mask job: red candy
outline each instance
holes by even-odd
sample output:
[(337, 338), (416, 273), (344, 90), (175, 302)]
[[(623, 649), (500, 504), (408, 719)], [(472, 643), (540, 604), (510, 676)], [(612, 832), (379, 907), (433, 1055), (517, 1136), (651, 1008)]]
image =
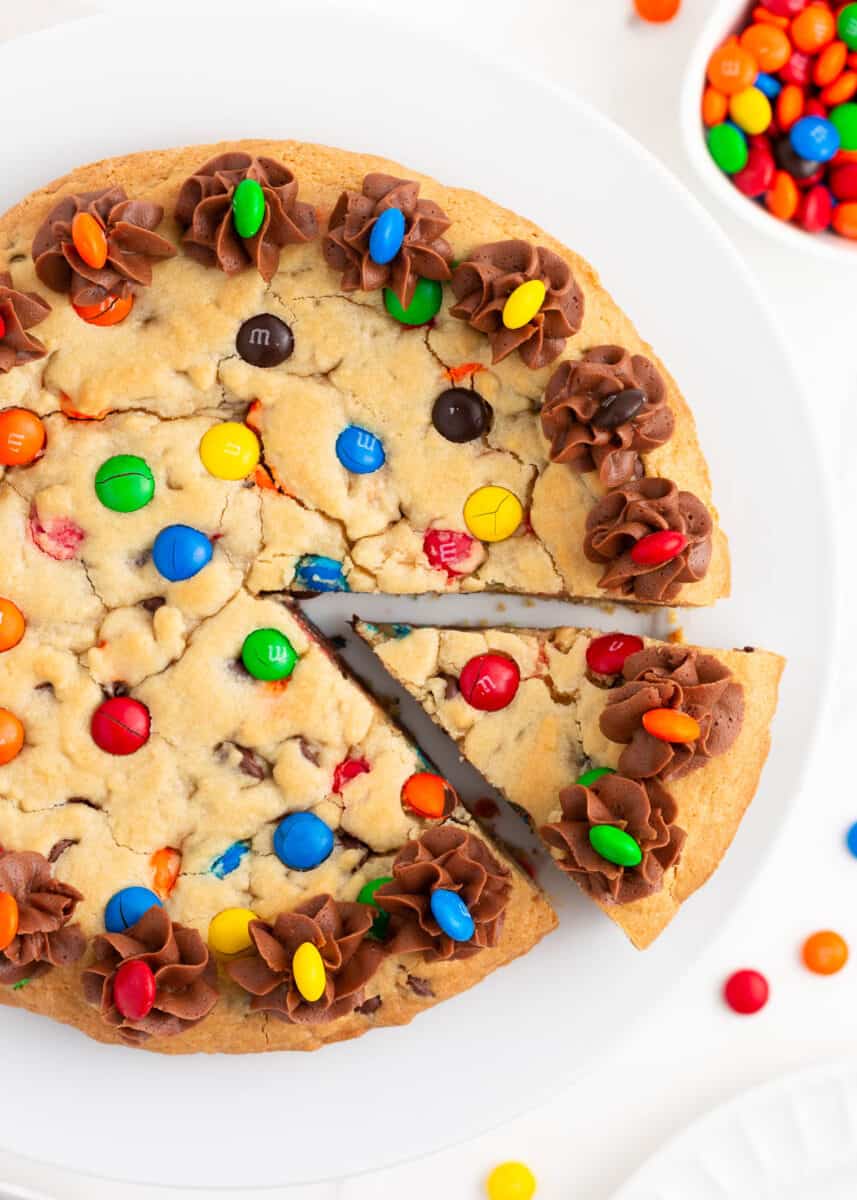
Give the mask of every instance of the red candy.
[(468, 534), (459, 531), (435, 529), (430, 529), (425, 535), (422, 548), (432, 567), (445, 570), (449, 577), (468, 573), (471, 568), (467, 563), (474, 553), (475, 539)]
[(154, 1006), (157, 988), (154, 974), (148, 964), (138, 959), (124, 962), (118, 967), (113, 984), (113, 1001), (120, 1014), (127, 1020), (138, 1021), (146, 1017)]
[(736, 187), (744, 194), (752, 198), (756, 198), (765, 194), (772, 184), (776, 168), (773, 156), (767, 147), (759, 145), (752, 145), (749, 151), (748, 162), (744, 169), (733, 176), (733, 181)]
[(807, 231), (813, 233), (820, 232), (830, 227), (833, 213), (833, 204), (830, 193), (826, 187), (819, 184), (806, 193), (802, 198), (797, 215), (797, 221)]
[(644, 649), (643, 640), (637, 636), (620, 633), (609, 633), (591, 640), (586, 651), (586, 660), (588, 668), (595, 674), (609, 676), (620, 674), (628, 657)]
[(148, 741), (150, 730), (150, 717), (148, 709), (141, 702), (129, 697), (114, 697), (105, 701), (96, 709), (91, 721), (91, 735), (97, 746), (107, 753), (118, 756), (132, 755)]
[(835, 168), (831, 173), (829, 181), (830, 189), (836, 199), (842, 201), (857, 201), (857, 163), (846, 163)]
[(808, 2), (808, 0), (762, 0), (764, 7), (771, 12), (780, 17), (792, 17), (801, 12)]
[(778, 73), (783, 82), (803, 87), (811, 81), (812, 59), (805, 54), (795, 50), (785, 67)]
[(341, 794), (343, 788), (348, 782), (361, 774), (369, 772), (371, 768), (367, 760), (362, 758), (348, 758), (339, 763), (334, 771), (332, 790), (336, 794)]
[(744, 969), (733, 973), (725, 983), (723, 992), (725, 1001), (734, 1012), (743, 1015), (751, 1015), (761, 1010), (769, 1000), (769, 986), (765, 977), (757, 971), (750, 969)]
[(72, 519), (63, 517), (50, 518), (43, 522), (34, 506), (30, 511), (28, 520), (30, 535), (35, 545), (44, 553), (57, 561), (67, 561), (74, 558), (86, 534)]
[(520, 681), (520, 671), (515, 661), (503, 654), (489, 652), (470, 659), (461, 671), (459, 678), (459, 688), (465, 700), (477, 710), (490, 712), (498, 711), (509, 705), (515, 697)]
[(669, 530), (663, 530), (645, 536), (637, 541), (630, 551), (631, 560), (638, 565), (659, 566), (675, 558), (687, 546), (688, 542), (687, 536), (679, 531)]

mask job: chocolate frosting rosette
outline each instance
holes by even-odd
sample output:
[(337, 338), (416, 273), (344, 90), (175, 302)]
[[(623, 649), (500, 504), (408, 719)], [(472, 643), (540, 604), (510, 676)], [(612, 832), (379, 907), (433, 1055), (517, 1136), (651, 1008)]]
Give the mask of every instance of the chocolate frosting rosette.
[[(677, 780), (731, 748), (740, 732), (744, 716), (744, 697), (742, 685), (734, 679), (730, 670), (714, 656), (680, 645), (651, 646), (629, 657), (623, 667), (624, 684), (608, 693), (607, 702), (600, 718), (601, 732), (612, 741), (627, 744), (619, 759), (619, 771), (635, 779)], [(674, 744), (655, 737), (644, 728), (642, 721), (647, 710), (664, 708), (677, 710), (693, 718), (699, 724), (700, 736), (690, 744)]]
[[(561, 816), (541, 829), (544, 839), (558, 853), (557, 864), (598, 902), (626, 904), (661, 891), (665, 873), (678, 862), (687, 835), (675, 824), (678, 809), (665, 788), (655, 781), (644, 783), (614, 773), (601, 777), (589, 787), (576, 784), (560, 791)], [(640, 852), (640, 862), (634, 866), (621, 865), (605, 858), (591, 845), (590, 832), (596, 826), (613, 826), (635, 840)]]
[[(449, 312), (490, 338), (494, 363), (499, 362), (517, 349), (528, 368), (537, 369), (550, 363), (562, 353), (567, 339), (579, 330), (583, 318), (584, 298), (567, 263), (552, 251), (520, 239), (481, 245), (453, 270), (452, 287), (456, 300)], [(538, 279), (545, 285), (545, 297), (537, 313), (521, 328), (509, 329), (503, 323), (503, 311), (510, 296), (520, 285)]]
[[(452, 223), (434, 201), (419, 198), (419, 183), (379, 173), (369, 173), (363, 180), (361, 192), (347, 190), (342, 193), (330, 216), (323, 246), (324, 257), (332, 268), (342, 272), (341, 287), (346, 292), (357, 290), (370, 291), (389, 286), (404, 309), (410, 306), (419, 277), (444, 282), (451, 278), (452, 247), (443, 236)], [(388, 263), (378, 263), (370, 256), (370, 240), (373, 228), (383, 213), (392, 208), (401, 210), (406, 224), (400, 249)]]
[[(188, 255), (206, 266), (216, 266), (230, 276), (253, 264), (266, 282), (270, 282), (278, 267), (280, 249), (286, 245), (306, 242), (317, 236), (317, 220), (314, 207), (298, 200), (298, 182), (289, 168), (271, 158), (250, 156), (247, 152), (235, 151), (219, 155), (203, 165), (182, 185), (175, 207), (175, 218), (184, 229), (183, 246)], [(243, 180), (253, 180), (261, 186), (265, 202), (264, 216), (258, 231), (250, 237), (241, 237), (234, 226), (232, 201), (236, 189)]]
[[(99, 304), (109, 297), (123, 298), (152, 283), (152, 261), (172, 257), (177, 252), (171, 242), (155, 232), (164, 215), (163, 207), (153, 202), (129, 199), (121, 186), (86, 193), (64, 196), (53, 208), (35, 235), (32, 251), (36, 272), (41, 281), (54, 291), (69, 293), (73, 304), (79, 307)], [(74, 243), (72, 235), (72, 222), (79, 213), (89, 214), (99, 225), (106, 239), (107, 257), (103, 267), (95, 268), (84, 261)]]
[[(591, 562), (607, 564), (598, 584), (607, 591), (646, 603), (674, 601), (683, 584), (697, 582), (706, 576), (712, 552), (712, 520), (707, 508), (691, 493), (679, 490), (673, 481), (655, 477), (646, 477), (614, 488), (599, 500), (587, 517), (584, 554)], [(655, 565), (634, 560), (633, 551), (636, 543), (647, 535), (668, 530), (684, 534), (684, 548), (668, 561)]]
[[(117, 1028), (122, 1040), (138, 1045), (151, 1036), (165, 1037), (180, 1034), (205, 1018), (216, 1005), (218, 998), (216, 966), (198, 931), (172, 922), (164, 908), (153, 904), (136, 923), (123, 932), (100, 935), (94, 939), (95, 961), (82, 974), (84, 996), (89, 1003), (99, 1008), (104, 1022)], [(114, 1001), (114, 985), (120, 966), (132, 962), (141, 962), (152, 971), (155, 984), (154, 1004), (146, 1016), (136, 1019), (124, 1016)]]
[(548, 384), (541, 413), (542, 430), (550, 445), (550, 461), (566, 464), (578, 472), (598, 471), (600, 481), (605, 487), (612, 488), (643, 475), (640, 454), (654, 449), (668, 441), (674, 430), (674, 416), (666, 400), (666, 387), (658, 370), (649, 359), (614, 345), (603, 345), (588, 350), (579, 361), (564, 361), (555, 370)]
[(51, 310), (50, 306), (38, 293), (22, 292), (14, 288), (10, 272), (0, 272), (0, 317), (3, 331), (0, 337), (0, 375), (15, 367), (44, 357), (47, 351), (43, 343), (26, 331), (44, 320)]
[(43, 855), (34, 852), (0, 851), (0, 892), (11, 896), (17, 906), (18, 922), (16, 935), (0, 954), (0, 984), (10, 985), (45, 974), (54, 967), (66, 966), (78, 960), (86, 948), (85, 938), (77, 925), (70, 925), (77, 905), (83, 898), (75, 888), (54, 878), (49, 861)]
[[(481, 839), (453, 824), (430, 829), (400, 849), (392, 866), (393, 881), (379, 887), (375, 893), (375, 903), (390, 915), (390, 936), (386, 946), (390, 953), (423, 952), (428, 961), (466, 958), (498, 943), (511, 888), (510, 873), (494, 856)], [(442, 930), (431, 912), (431, 895), (437, 888), (457, 893), (467, 908), (474, 923), (474, 933), (469, 942), (455, 941)]]
[[(334, 900), (330, 895), (322, 894), (304, 903), (293, 911), (280, 913), (272, 925), (262, 921), (251, 921), (249, 928), (254, 952), (227, 964), (226, 971), (239, 986), (251, 995), (250, 1009), (266, 1011), (287, 1022), (302, 1024), (329, 1022), (346, 1015), (364, 1002), (364, 989), (385, 956), (386, 950), (378, 943), (367, 939), (375, 915), (369, 905)], [(298, 989), (293, 972), (293, 958), (303, 943), (310, 943), (319, 951), (325, 970), (325, 989), (319, 1000), (308, 1002)]]

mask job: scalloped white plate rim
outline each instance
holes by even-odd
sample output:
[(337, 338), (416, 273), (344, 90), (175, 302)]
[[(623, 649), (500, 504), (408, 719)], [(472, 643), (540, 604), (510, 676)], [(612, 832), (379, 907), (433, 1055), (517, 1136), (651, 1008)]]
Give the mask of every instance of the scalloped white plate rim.
[[(783, 1183), (783, 1173), (775, 1168), (775, 1150), (783, 1148), (772, 1123), (783, 1118), (793, 1122), (797, 1137), (789, 1144), (795, 1153), (789, 1163), (789, 1171), (801, 1167), (812, 1173), (823, 1154), (819, 1137), (813, 1154), (813, 1121), (818, 1121), (816, 1107), (820, 1096), (830, 1101), (839, 1101), (844, 1118), (838, 1133), (846, 1135), (843, 1145), (847, 1148), (840, 1164), (832, 1164), (829, 1155), (824, 1154), (824, 1167), (848, 1164), (850, 1181), (854, 1181), (857, 1164), (857, 1058), (851, 1057), (798, 1069), (744, 1091), (698, 1118), (664, 1145), (613, 1195), (612, 1200), (682, 1200), (682, 1193), (672, 1190), (679, 1169), (682, 1173), (679, 1185), (684, 1188), (693, 1181), (687, 1172), (697, 1172), (699, 1185), (719, 1186), (721, 1200), (762, 1200), (781, 1195), (779, 1191), (768, 1193), (746, 1190), (763, 1185), (778, 1189)], [(736, 1161), (741, 1161), (741, 1150), (749, 1150), (749, 1157), (744, 1157), (745, 1174), (741, 1165), (728, 1182), (723, 1181), (724, 1162), (739, 1139), (744, 1142)], [(825, 1200), (825, 1192), (811, 1192), (812, 1200)], [(814, 1182), (810, 1179), (801, 1179), (801, 1184)], [(806, 1098), (811, 1090), (812, 1102)]]
[[(563, 138), (593, 139), (588, 150), (603, 176), (596, 217), (590, 225), (574, 228), (572, 218), (541, 217), (551, 206), (552, 196), (543, 191), (530, 199), (516, 199), (520, 173), (506, 168), (503, 137), (491, 144), (498, 131), (482, 124), (479, 135), (495, 149), (472, 140), (479, 113), (468, 126), (470, 136), (466, 156), (454, 140), (461, 114), (451, 112), (443, 151), (437, 150), (435, 118), (426, 151), (399, 149), (410, 102), (414, 121), (424, 120), (424, 113), (405, 92), (397, 95), (395, 122), (383, 107), (373, 111), (372, 129), (365, 139), (371, 148), (453, 182), (456, 174), (442, 164), (453, 156), (464, 179), (473, 169), (486, 194), (527, 213), (583, 251), (609, 228), (610, 238), (595, 261), (605, 268), (609, 258), (613, 271), (607, 285), (624, 296), (636, 289), (642, 269), (629, 269), (625, 259), (636, 252), (647, 262), (649, 227), (635, 236), (611, 223), (606, 187), (612, 172), (616, 183), (634, 178), (636, 212), (650, 212), (652, 223), (669, 250), (687, 221), (694, 227), (693, 252), (703, 252), (713, 273), (724, 272), (718, 286), (727, 288), (732, 302), (744, 315), (722, 320), (739, 339), (748, 320), (772, 357), (765, 371), (787, 403), (790, 420), (799, 428), (791, 450), (813, 482), (805, 508), (816, 516), (815, 537), (807, 551), (807, 560), (814, 564), (809, 586), (796, 605), (809, 622), (806, 637), (774, 648), (790, 650), (795, 660), (787, 677), (778, 723), (780, 733), (759, 796), (717, 878), (687, 907), (657, 946), (638, 959), (592, 907), (553, 878), (545, 880), (554, 900), (574, 917), (529, 956), (494, 976), (473, 993), (460, 997), (403, 1029), (387, 1029), (311, 1056), (291, 1055), (168, 1059), (85, 1043), (76, 1033), (45, 1022), (20, 1021), (8, 1010), (0, 1011), (0, 1028), (10, 1029), (9, 1017), (15, 1017), (15, 1040), (24, 1056), (28, 1047), (64, 1055), (64, 1077), (68, 1081), (84, 1077), (90, 1090), (79, 1109), (94, 1109), (102, 1120), (113, 1122), (110, 1138), (98, 1137), (101, 1178), (160, 1184), (167, 1175), (177, 1186), (215, 1188), (234, 1186), (263, 1188), (301, 1182), (320, 1182), (422, 1156), (467, 1139), (543, 1102), (586, 1072), (593, 1063), (584, 1056), (585, 1044), (598, 1040), (588, 1036), (573, 1050), (548, 1044), (530, 1022), (510, 1040), (505, 1013), (518, 1013), (528, 997), (543, 988), (546, 971), (555, 978), (567, 971), (574, 980), (575, 953), (586, 962), (589, 949), (597, 952), (597, 969), (608, 971), (613, 962), (623, 974), (633, 962), (641, 992), (653, 971), (668, 972), (674, 977), (688, 968), (703, 944), (717, 933), (755, 877), (759, 862), (771, 851), (781, 830), (784, 809), (795, 802), (824, 705), (830, 676), (830, 654), (835, 616), (832, 587), (812, 593), (813, 579), (833, 579), (833, 552), (827, 517), (832, 507), (817, 445), (791, 361), (790, 352), (757, 285), (718, 226), (686, 189), (644, 148), (577, 97), (505, 64), (489, 60), (420, 31), (416, 40), (407, 43), (409, 75), (402, 77), (411, 85), (419, 58), (431, 63), (431, 54), (455, 53), (479, 83), (478, 101), (493, 86), (501, 103), (513, 88), (529, 91), (534, 101), (550, 99), (542, 124), (549, 125), (549, 109), (563, 115), (557, 126)], [(208, 136), (195, 133), (203, 116), (188, 121), (171, 109), (158, 125), (158, 105), (166, 105), (160, 95), (150, 111), (142, 104), (119, 113), (103, 112), (98, 131), (100, 150), (85, 154), (60, 142), (59, 129), (76, 119), (84, 141), (94, 136), (95, 109), (88, 124), (79, 118), (89, 102), (86, 96), (64, 94), (66, 108), (57, 114), (52, 145), (62, 144), (68, 161), (55, 167), (53, 174), (85, 160), (145, 147), (252, 134), (245, 126), (236, 131), (234, 97), (205, 94)], [(328, 629), (356, 610), (370, 619), (396, 618), (448, 624), (464, 618), (526, 624), (591, 623), (609, 629), (616, 619), (597, 609), (546, 601), (535, 606), (508, 598), (503, 616), (497, 617), (496, 597), (388, 601), (384, 597), (337, 597), (310, 609), (314, 618), (321, 610), (332, 614)], [(43, 72), (47, 55), (54, 54), (58, 70), (70, 70), (65, 64), (83, 37), (91, 48), (121, 45), (123, 70), (134, 55), (143, 56), (154, 24), (150, 20), (140, 30), (125, 16), (105, 14), (78, 20), (16, 40), (0, 49), (0, 90), (14, 86), (16, 73), (37, 59)], [(389, 1086), (394, 1069), (423, 1068), (422, 1089), (430, 1105), (450, 1090), (435, 1079), (437, 1056), (445, 1046), (465, 1051), (477, 1065), (477, 1103), (455, 1112), (448, 1124), (413, 1121), (397, 1102), (396, 1088)], [(137, 1161), (129, 1169), (126, 1151), (133, 1142), (134, 1121), (112, 1111), (114, 1107), (102, 1099), (98, 1084), (124, 1075), (122, 1102), (141, 1121), (150, 1110), (146, 1102), (160, 1095), (162, 1116), (181, 1115), (186, 1153), (167, 1145), (168, 1160), (151, 1165)], [(682, 618), (693, 639), (725, 646), (748, 636), (768, 638), (785, 616), (775, 607), (749, 624), (736, 619), (736, 604), (750, 602), (754, 590), (766, 587), (766, 575), (757, 575), (753, 589), (745, 588), (743, 596), (703, 613)], [(287, 111), (272, 120), (268, 108), (254, 135), (295, 136), (360, 147), (344, 128), (357, 119), (354, 113), (339, 110), (328, 118), (319, 116), (331, 99), (324, 88), (310, 92), (315, 109), (304, 121), (299, 114), (290, 124)], [(326, 1123), (324, 1112), (305, 1100), (319, 1084), (313, 1073), (333, 1079), (335, 1091), (365, 1077), (368, 1069), (377, 1101), (387, 1083), (387, 1103), (369, 1114), (346, 1098), (335, 1124), (338, 1131), (338, 1161), (330, 1162), (325, 1155), (330, 1143), (317, 1128)], [(729, 480), (730, 447), (714, 450), (717, 426), (703, 434), (721, 508), (732, 509), (733, 550), (739, 578), (748, 565), (746, 537), (742, 538), (746, 500), (740, 496), (741, 481)], [(257, 1156), (251, 1164), (241, 1142), (233, 1155), (221, 1146), (213, 1173), (206, 1153), (222, 1107), (213, 1094), (219, 1075), (233, 1087), (252, 1086), (245, 1105), (230, 1104), (230, 1119), (245, 1122), (245, 1138), (253, 1134)], [(3, 1134), (14, 1139), (9, 1148), (49, 1167), (52, 1162), (72, 1170), (91, 1171), (92, 1152), (83, 1153), (68, 1132), (53, 1127), (54, 1144), (47, 1158), (43, 1139), (33, 1146), (30, 1125)], [(657, 335), (661, 307), (654, 295), (666, 287), (656, 272), (646, 276), (645, 303), (625, 304), (672, 365), (687, 354), (686, 339), (673, 334), (671, 350), (666, 328)], [(286, 26), (302, 22), (323, 34), (330, 32), (324, 18), (333, 14), (340, 30), (355, 20), (355, 13), (330, 0), (317, 0), (312, 12), (302, 12), (295, 6), (257, 0), (255, 10)], [(614, 1052), (618, 1052), (627, 1024), (617, 1033), (617, 1021), (610, 1019), (611, 985), (599, 987), (597, 1006), (577, 976), (575, 998), (591, 1036), (591, 1016), (608, 1020)], [(31, 154), (10, 166), (5, 187), (10, 202), (52, 174), (39, 166), (35, 179)], [(163, 51), (144, 61), (148, 74), (135, 76), (142, 81), (155, 79), (164, 88), (187, 86), (186, 64), (171, 63), (166, 71)], [(180, 29), (201, 47), (206, 35), (197, 28), (192, 14), (178, 12), (163, 0), (156, 0), (147, 7), (150, 18), (160, 9), (170, 14), (171, 35)], [(407, 26), (388, 18), (381, 29), (378, 16), (362, 14), (362, 26), (354, 35), (366, 37), (366, 22), (373, 21), (373, 36), (399, 47), (392, 34), (408, 35)], [(805, 715), (791, 701), (799, 684), (803, 700), (814, 698), (816, 718), (807, 731)], [(508, 1063), (518, 1090), (514, 1098), (500, 1084), (498, 1060)], [(634, 614), (621, 615), (625, 628), (652, 629), (651, 620)], [(800, 755), (794, 751), (787, 725), (802, 716)], [(685, 322), (685, 307), (672, 299), (670, 328)], [(702, 390), (694, 390), (696, 416), (702, 425), (712, 416), (699, 398)], [(579, 198), (573, 190), (562, 192), (562, 180), (553, 183), (571, 212)], [(678, 253), (676, 261), (662, 264), (667, 281), (684, 269)], [(341, 138), (323, 135), (313, 130), (327, 122), (343, 129)], [(683, 379), (701, 369), (692, 355), (685, 363)], [(229, 11), (229, 4), (208, 4), (207, 29), (216, 10)], [(708, 300), (700, 282), (691, 292), (702, 307)], [(699, 320), (684, 325), (687, 337), (700, 334)], [(772, 539), (755, 539), (766, 551), (781, 533), (775, 526)], [(770, 431), (774, 449), (785, 435), (780, 429)], [(277, 1144), (269, 1150), (262, 1135), (266, 1128)], [(381, 1112), (386, 1145), (377, 1145)], [(296, 75), (307, 68), (307, 54), (295, 68)], [(705, 369), (716, 375), (720, 365), (713, 360)], [(280, 1123), (271, 1126), (272, 1107), (276, 1108)], [(574, 947), (574, 953), (559, 954), (562, 945)], [(326, 1105), (332, 1093), (328, 1087), (322, 1095)], [(102, 70), (109, 76), (111, 68), (108, 57)], [(418, 126), (412, 124), (406, 133), (409, 140)], [(526, 1048), (535, 1049), (537, 1058), (527, 1057)], [(457, 94), (461, 95), (469, 82), (465, 79)], [(63, 1174), (57, 1171), (57, 1195)], [(660, 204), (670, 211), (661, 219)], [(750, 561), (751, 572), (760, 570), (758, 564)], [(336, 48), (325, 47), (325, 53), (335, 55)], [(724, 496), (737, 486), (739, 495)], [(169, 45), (166, 55), (174, 54), (176, 46)], [(438, 758), (443, 766), (443, 750), (438, 748)], [(427, 136), (417, 129), (417, 141)], [(776, 777), (781, 785), (774, 796)], [(481, 167), (472, 166), (482, 155)], [(164, 1100), (163, 1088), (172, 1089)], [(540, 132), (529, 134), (535, 142)]]

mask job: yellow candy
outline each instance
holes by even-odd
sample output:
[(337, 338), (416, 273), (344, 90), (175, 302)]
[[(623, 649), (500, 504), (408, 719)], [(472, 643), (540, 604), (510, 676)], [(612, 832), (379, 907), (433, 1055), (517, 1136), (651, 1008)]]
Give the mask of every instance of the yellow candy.
[(224, 422), (209, 429), (202, 438), (199, 447), (199, 453), (203, 464), (211, 475), (224, 480), (238, 480), (246, 478), (255, 470), (260, 458), (259, 444), (255, 433), (245, 425), (237, 422)]
[(296, 987), (304, 999), (308, 1002), (316, 1002), (324, 993), (326, 985), (326, 976), (324, 964), (319, 951), (313, 943), (305, 942), (297, 948), (292, 961), (292, 971)]
[(498, 1165), (490, 1174), (487, 1180), (486, 1189), (489, 1200), (531, 1200), (536, 1190), (536, 1180), (533, 1174), (525, 1164), (519, 1162), (511, 1161)]
[(509, 489), (494, 485), (480, 487), (469, 496), (464, 506), (463, 515), (468, 529), (473, 536), (484, 542), (499, 542), (513, 535), (523, 520), (523, 510), (520, 501)]
[(760, 134), (767, 130), (771, 123), (773, 114), (769, 98), (757, 87), (751, 87), (730, 97), (729, 112), (734, 122), (746, 133), (750, 135)]
[(509, 295), (503, 308), (502, 319), (504, 326), (509, 329), (519, 329), (528, 323), (538, 313), (545, 298), (546, 292), (545, 284), (540, 280), (536, 279), (522, 283)]
[(249, 948), (252, 944), (249, 929), (250, 922), (259, 919), (256, 913), (246, 908), (228, 908), (215, 915), (210, 922), (208, 936), (209, 947), (215, 952), (224, 955), (236, 955)]

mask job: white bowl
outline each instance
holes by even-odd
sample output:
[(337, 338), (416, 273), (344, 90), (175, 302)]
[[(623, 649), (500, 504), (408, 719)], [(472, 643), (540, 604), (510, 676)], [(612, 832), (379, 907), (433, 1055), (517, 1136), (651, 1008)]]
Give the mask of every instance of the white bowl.
[(727, 176), (718, 168), (709, 154), (700, 113), (701, 98), (705, 83), (707, 62), (713, 50), (744, 24), (751, 7), (747, 0), (718, 0), (690, 56), (683, 84), (680, 107), (682, 129), (686, 151), (698, 174), (711, 193), (739, 217), (762, 233), (788, 247), (809, 252), (819, 257), (857, 264), (857, 242), (827, 232), (815, 234), (807, 233), (798, 226), (778, 220), (763, 207), (739, 191)]

